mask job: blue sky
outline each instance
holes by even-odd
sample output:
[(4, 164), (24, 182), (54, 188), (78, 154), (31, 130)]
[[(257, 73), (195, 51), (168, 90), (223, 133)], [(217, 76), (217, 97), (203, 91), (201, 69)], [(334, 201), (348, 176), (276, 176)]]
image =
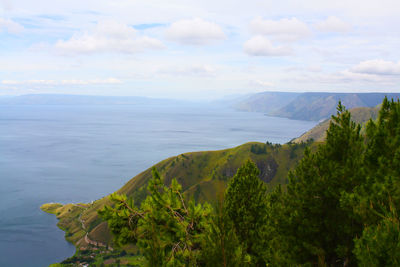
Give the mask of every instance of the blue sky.
[(231, 95), (270, 91), (400, 92), (400, 0), (347, 0), (327, 1), (323, 0), (241, 1), (179, 0), (163, 1), (104, 0), (64, 1), (0, 0), (0, 95), (15, 95), (37, 93), (144, 96), (191, 99), (210, 99)]

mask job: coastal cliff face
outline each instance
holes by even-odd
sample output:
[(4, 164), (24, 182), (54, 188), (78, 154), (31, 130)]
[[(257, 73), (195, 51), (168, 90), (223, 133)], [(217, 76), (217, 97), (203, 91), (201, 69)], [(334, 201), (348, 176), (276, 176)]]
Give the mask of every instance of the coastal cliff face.
[[(278, 184), (285, 184), (288, 171), (292, 169), (302, 157), (304, 148), (311, 144), (294, 144), (276, 145), (252, 142), (230, 149), (215, 151), (210, 151), (186, 153), (163, 160), (155, 165), (167, 185), (175, 177), (182, 186), (186, 199), (193, 198), (197, 201), (202, 202), (207, 201), (215, 204), (223, 195), (228, 182), (242, 164), (248, 159), (254, 160), (260, 170), (260, 179), (269, 184), (271, 188)], [(89, 204), (68, 204), (64, 205), (56, 203), (45, 204), (40, 208), (46, 212), (56, 215), (59, 220), (58, 226), (66, 232), (66, 239), (80, 249), (84, 249), (90, 246), (109, 248), (113, 247), (112, 237), (106, 223), (101, 220), (97, 214), (98, 210), (110, 203), (107, 196)], [(140, 204), (147, 195), (147, 183), (151, 177), (151, 167), (128, 181), (117, 193), (127, 195), (133, 198), (136, 204)]]

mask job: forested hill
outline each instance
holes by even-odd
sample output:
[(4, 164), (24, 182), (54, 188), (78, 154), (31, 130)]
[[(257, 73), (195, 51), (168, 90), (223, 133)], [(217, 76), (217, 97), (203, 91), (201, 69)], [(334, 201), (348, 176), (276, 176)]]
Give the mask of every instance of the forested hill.
[(336, 113), (336, 108), (338, 101), (341, 101), (344, 106), (349, 109), (357, 107), (374, 107), (382, 102), (383, 98), (386, 96), (396, 99), (400, 97), (400, 93), (303, 93), (299, 94), (293, 93), (271, 92), (266, 92), (264, 93), (255, 94), (244, 99), (235, 104), (235, 108), (245, 111), (251, 111), (264, 112), (268, 115), (273, 116), (285, 117), (290, 119), (318, 121), (329, 118), (332, 115)]
[[(304, 150), (307, 144), (300, 145), (296, 144), (275, 145), (260, 143), (248, 143), (234, 148), (223, 150), (186, 153), (166, 159), (153, 166), (159, 171), (166, 184), (170, 183), (172, 179), (176, 178), (183, 188), (183, 192), (188, 199), (193, 198), (197, 201), (202, 202), (206, 200), (210, 202), (217, 202), (218, 198), (222, 197), (228, 182), (244, 162), (249, 159), (255, 162), (260, 171), (260, 178), (265, 182), (269, 183), (271, 187), (278, 184), (285, 184), (287, 180), (287, 174), (298, 162), (302, 158)], [(78, 246), (85, 246), (84, 238), (87, 230), (90, 239), (104, 243), (111, 244), (111, 236), (105, 222), (98, 217), (97, 211), (110, 202), (107, 196), (89, 205), (83, 204), (79, 206), (68, 206), (64, 208), (56, 204), (42, 206), (43, 210), (59, 214), (60, 221), (58, 225), (66, 231), (66, 238)], [(128, 181), (117, 193), (126, 195), (133, 198), (137, 205), (147, 196), (147, 183), (152, 178), (151, 167)], [(81, 219), (84, 223), (86, 229), (82, 228)]]

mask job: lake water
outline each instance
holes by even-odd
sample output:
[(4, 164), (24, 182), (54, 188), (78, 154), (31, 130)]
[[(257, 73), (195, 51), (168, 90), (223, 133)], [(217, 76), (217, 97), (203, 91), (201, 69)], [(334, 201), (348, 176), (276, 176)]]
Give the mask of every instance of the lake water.
[(0, 106), (0, 266), (37, 267), (61, 261), (74, 254), (74, 246), (65, 241), (63, 232), (57, 228), (55, 216), (44, 213), (39, 208), (41, 204), (49, 202), (90, 202), (116, 190), (134, 176), (162, 159), (185, 152), (193, 151), (222, 149), (236, 146), (249, 141), (284, 143), (313, 127), (315, 122), (298, 121), (266, 116), (260, 113), (247, 113), (209, 106), (196, 105), (180, 106), (22, 106)]

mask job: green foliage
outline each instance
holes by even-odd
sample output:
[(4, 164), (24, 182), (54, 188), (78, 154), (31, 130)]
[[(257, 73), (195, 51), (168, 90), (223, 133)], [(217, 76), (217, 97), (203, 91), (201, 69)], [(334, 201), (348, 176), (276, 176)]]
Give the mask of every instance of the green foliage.
[(256, 144), (252, 144), (251, 147), (250, 151), (255, 154), (259, 155), (262, 154), (266, 154), (267, 152), (267, 145)]
[(186, 205), (181, 193), (182, 189), (178, 182), (174, 179), (168, 188), (164, 185), (157, 171), (153, 169), (153, 178), (149, 183), (148, 188), (150, 195), (141, 206), (146, 212), (142, 220), (140, 220), (139, 229), (142, 235), (138, 243), (150, 266), (177, 265), (193, 265), (196, 261), (198, 256), (201, 237), (200, 236), (204, 230), (211, 212), (211, 208), (206, 204), (202, 206), (191, 201)]
[(266, 222), (266, 200), (265, 202), (267, 189), (265, 184), (259, 178), (259, 171), (257, 167), (252, 161), (248, 160), (243, 166), (239, 168), (236, 174), (230, 182), (226, 191), (224, 206), (228, 218), (232, 221), (236, 234), (244, 249), (252, 258), (253, 263), (263, 264), (262, 253), (264, 245), (264, 240), (262, 234), (262, 229)]
[(264, 230), (264, 239), (267, 240), (263, 256), (268, 266), (292, 266), (299, 265), (292, 259), (295, 257), (291, 254), (295, 252), (292, 245), (294, 237), (289, 235), (287, 231), (289, 222), (286, 218), (290, 217), (290, 212), (285, 206), (284, 199), (285, 193), (281, 186), (277, 186), (274, 190), (267, 195), (266, 201), (267, 205), (266, 216), (266, 224)]
[(354, 252), (358, 260), (360, 266), (400, 266), (400, 223), (398, 214), (393, 205), (390, 205), (391, 211), (381, 216), (382, 216), (382, 220), (378, 224), (369, 226), (365, 228), (361, 237), (355, 241), (355, 247)]
[(114, 207), (104, 207), (98, 214), (108, 222), (110, 228), (119, 244), (132, 243), (136, 243), (144, 257), (148, 266), (181, 266), (185, 265), (194, 266), (200, 255), (200, 247), (202, 240), (202, 234), (207, 226), (212, 208), (207, 204), (203, 205), (194, 203), (194, 201), (185, 202), (182, 195), (182, 189), (179, 183), (174, 179), (169, 187), (165, 186), (158, 172), (153, 168), (153, 179), (149, 181), (148, 190), (150, 194), (142, 204), (140, 209), (135, 207), (132, 200), (120, 195), (112, 195), (111, 199), (114, 203)]
[[(297, 264), (311, 263), (316, 264), (324, 262), (328, 264), (347, 263), (352, 260), (353, 238), (361, 232), (362, 227), (360, 223), (346, 207), (341, 206), (340, 200), (343, 192), (352, 192), (353, 188), (361, 183), (363, 178), (361, 156), (364, 150), (363, 139), (360, 133), (360, 127), (351, 121), (350, 113), (339, 103), (337, 116), (333, 118), (327, 133), (327, 139), (325, 144), (320, 145), (316, 153), (312, 153), (308, 148), (305, 152), (304, 157), (294, 171), (289, 174), (289, 181), (286, 194), (277, 192), (274, 201), (268, 205), (271, 221), (268, 222), (271, 231), (275, 231), (279, 238), (273, 238), (275, 241), (279, 239), (281, 254), (287, 256), (285, 261), (292, 261)], [(276, 255), (276, 248), (271, 248), (269, 253), (273, 255), (272, 250)]]
[(355, 240), (356, 246), (354, 251), (361, 266), (365, 266), (370, 261), (370, 265), (381, 266), (398, 266), (400, 258), (399, 217), (397, 212), (400, 208), (400, 101), (390, 101), (385, 98), (382, 104), (377, 123), (371, 120), (368, 124), (366, 130), (367, 134), (366, 139), (367, 147), (365, 155), (365, 165), (367, 177), (366, 182), (355, 189), (353, 194), (349, 194), (345, 200), (354, 207), (354, 212), (361, 217), (365, 227), (361, 237)]
[(232, 222), (228, 217), (221, 203), (217, 208), (216, 213), (213, 214), (212, 219), (203, 236), (203, 240), (201, 256), (203, 265), (206, 266), (223, 266), (225, 267), (230, 266), (234, 267), (238, 266), (242, 266), (250, 263), (250, 257), (244, 252), (241, 244), (234, 230)]
[(133, 200), (128, 198), (124, 195), (119, 195), (114, 193), (109, 196), (110, 200), (114, 203), (113, 207), (108, 206), (104, 206), (104, 208), (98, 211), (98, 213), (102, 219), (108, 221), (108, 226), (110, 230), (114, 236), (114, 243), (119, 246), (129, 243), (135, 243), (137, 240), (137, 234), (136, 230), (138, 226), (138, 222), (139, 218), (143, 216), (144, 212), (135, 207)]
[(359, 187), (358, 187), (355, 195), (353, 195), (355, 202), (353, 205), (357, 204), (357, 212), (362, 216), (364, 221), (369, 224), (374, 223), (380, 220), (379, 216), (376, 216), (374, 211), (375, 207), (382, 207), (382, 202), (388, 211), (389, 206), (388, 199), (392, 200), (396, 209), (400, 209), (400, 105), (399, 101), (389, 101), (386, 97), (382, 104), (377, 123), (370, 121), (367, 126), (367, 149), (365, 155), (365, 167), (367, 170), (367, 182)]

